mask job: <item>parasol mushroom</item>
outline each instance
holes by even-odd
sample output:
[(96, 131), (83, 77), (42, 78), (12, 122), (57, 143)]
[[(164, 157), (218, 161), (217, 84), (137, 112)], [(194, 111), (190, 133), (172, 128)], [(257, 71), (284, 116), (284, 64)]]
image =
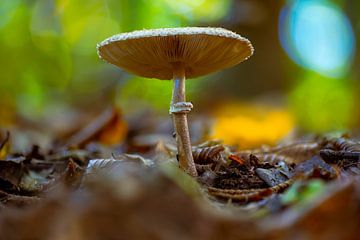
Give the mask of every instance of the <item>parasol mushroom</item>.
[(173, 121), (176, 134), (179, 162), (180, 167), (188, 172), (191, 176), (197, 176), (195, 165), (193, 159), (187, 121), (187, 115), (191, 110), (193, 105), (185, 100), (185, 78), (195, 78), (201, 76), (226, 68), (233, 66), (247, 59), (253, 52), (253, 48), (250, 41), (231, 31), (221, 28), (199, 27), (187, 27), (183, 28), (169, 28), (149, 30), (142, 30), (126, 33), (118, 34), (106, 39), (97, 45), (98, 54), (102, 59), (131, 73), (148, 78), (155, 78), (163, 80), (169, 80), (173, 79), (174, 87), (173, 85), (172, 101), (170, 107), (170, 112), (173, 116)]

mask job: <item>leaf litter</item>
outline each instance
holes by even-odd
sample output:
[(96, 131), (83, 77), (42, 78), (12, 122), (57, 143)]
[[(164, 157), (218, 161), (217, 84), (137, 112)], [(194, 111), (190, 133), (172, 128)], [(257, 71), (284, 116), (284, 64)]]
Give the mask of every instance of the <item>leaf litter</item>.
[[(359, 234), (360, 220), (360, 177), (360, 142), (345, 136), (338, 138), (320, 137), (298, 139), (272, 147), (264, 146), (256, 149), (238, 150), (217, 140), (207, 139), (202, 135), (195, 138), (204, 140), (193, 145), (193, 154), (199, 176), (194, 179), (179, 170), (175, 142), (171, 135), (171, 125), (164, 122), (162, 128), (150, 128), (139, 119), (135, 119), (139, 124), (127, 124), (117, 109), (109, 108), (87, 125), (54, 142), (51, 148), (43, 149), (35, 144), (25, 152), (12, 152), (10, 143), (16, 141), (17, 136), (3, 130), (0, 136), (0, 235), (2, 239), (221, 239), (287, 239), (292, 238), (354, 239)], [(202, 128), (196, 132), (208, 132)]]

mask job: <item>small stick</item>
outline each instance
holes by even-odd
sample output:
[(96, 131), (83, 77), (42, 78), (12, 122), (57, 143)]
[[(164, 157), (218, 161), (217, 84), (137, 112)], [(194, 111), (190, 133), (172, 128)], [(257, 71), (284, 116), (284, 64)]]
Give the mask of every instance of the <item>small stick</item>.
[(208, 188), (208, 192), (213, 196), (225, 199), (230, 199), (232, 200), (245, 202), (252, 201), (257, 201), (269, 196), (274, 193), (278, 193), (282, 192), (290, 186), (291, 186), (294, 181), (293, 179), (290, 179), (286, 181), (275, 186), (267, 188), (253, 189), (226, 189), (214, 188), (210, 187)]

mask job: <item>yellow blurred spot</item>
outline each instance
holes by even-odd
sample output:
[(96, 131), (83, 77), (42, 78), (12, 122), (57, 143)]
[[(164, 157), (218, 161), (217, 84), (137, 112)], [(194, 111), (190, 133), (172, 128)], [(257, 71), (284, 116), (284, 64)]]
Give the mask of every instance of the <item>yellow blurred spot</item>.
[(215, 121), (211, 138), (222, 139), (225, 144), (236, 145), (241, 148), (249, 148), (259, 146), (263, 144), (273, 145), (290, 133), (290, 132), (294, 127), (294, 123), (292, 115), (284, 109), (267, 106), (263, 106), (251, 104), (233, 104), (220, 108), (215, 115)]

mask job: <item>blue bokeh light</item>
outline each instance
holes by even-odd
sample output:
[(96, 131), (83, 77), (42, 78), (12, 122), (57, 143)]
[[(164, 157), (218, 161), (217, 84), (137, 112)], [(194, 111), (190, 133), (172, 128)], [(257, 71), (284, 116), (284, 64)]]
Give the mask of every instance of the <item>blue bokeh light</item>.
[(313, 70), (323, 75), (331, 77), (341, 77), (347, 72), (352, 60), (355, 48), (355, 37), (350, 22), (347, 17), (340, 8), (326, 0), (292, 0), (282, 9), (279, 20), (279, 35), (282, 46), (293, 61), (305, 68)]

